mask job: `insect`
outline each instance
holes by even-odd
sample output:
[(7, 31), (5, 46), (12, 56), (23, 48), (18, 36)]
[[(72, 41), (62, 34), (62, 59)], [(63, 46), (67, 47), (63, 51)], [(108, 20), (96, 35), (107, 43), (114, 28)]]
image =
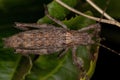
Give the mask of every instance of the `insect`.
[[(33, 24), (19, 23), (15, 23), (17, 28), (24, 30), (28, 30), (28, 31), (21, 32), (5, 39), (4, 40), (5, 47), (10, 47), (14, 49), (16, 53), (19, 53), (23, 55), (34, 54), (43, 55), (47, 55), (51, 54), (55, 52), (64, 51), (60, 54), (63, 55), (70, 47), (72, 50), (72, 56), (74, 64), (79, 68), (79, 69), (84, 71), (82, 62), (81, 60), (77, 58), (76, 53), (77, 46), (81, 45), (85, 45), (85, 46), (94, 44), (97, 42), (93, 39), (95, 38), (99, 38), (99, 34), (101, 26), (99, 25), (101, 24), (94, 24), (87, 27), (83, 28), (79, 30), (71, 30), (67, 29), (66, 25), (65, 25), (61, 22), (60, 21), (53, 18), (46, 12), (46, 15), (51, 19), (63, 27), (57, 27), (53, 25), (43, 24)], [(36, 30), (29, 30), (29, 27), (30, 28), (39, 28)], [(90, 33), (86, 32), (90, 30), (92, 30), (92, 32)]]

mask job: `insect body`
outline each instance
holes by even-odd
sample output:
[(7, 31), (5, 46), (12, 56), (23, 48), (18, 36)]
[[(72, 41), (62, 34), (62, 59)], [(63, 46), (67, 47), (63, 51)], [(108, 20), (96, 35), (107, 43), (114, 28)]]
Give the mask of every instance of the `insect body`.
[[(90, 34), (86, 32), (84, 32), (73, 30), (69, 30), (62, 28), (51, 26), (53, 27), (47, 28), (42, 28), (38, 30), (33, 30), (22, 32), (5, 39), (5, 45), (6, 47), (10, 47), (14, 48), (17, 53), (28, 54), (37, 54), (41, 55), (45, 54), (49, 54), (60, 51), (69, 47), (73, 48), (71, 47), (75, 46), (82, 45), (88, 45), (93, 44), (95, 43), (93, 39), (94, 35), (92, 34), (94, 33)], [(96, 24), (93, 26), (97, 25), (98, 27), (98, 24)]]

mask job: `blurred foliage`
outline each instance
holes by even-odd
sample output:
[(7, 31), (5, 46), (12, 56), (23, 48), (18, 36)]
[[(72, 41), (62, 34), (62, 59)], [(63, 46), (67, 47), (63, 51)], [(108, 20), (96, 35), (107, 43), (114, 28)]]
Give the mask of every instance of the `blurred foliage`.
[[(107, 7), (107, 10), (106, 11), (109, 15), (117, 19), (118, 18), (120, 18), (120, 13), (119, 15), (120, 11), (119, 8), (120, 10), (120, 4), (119, 6), (120, 0), (111, 0), (110, 1), (111, 2), (107, 5), (109, 6), (106, 6), (107, 1), (108, 1), (110, 0), (106, 0), (103, 1), (101, 0), (94, 0), (96, 4), (102, 8), (103, 10)], [(101, 6), (101, 4), (102, 4), (102, 5)]]
[[(48, 5), (48, 9), (50, 14), (58, 19), (62, 20), (70, 29), (79, 29), (81, 28), (89, 25), (94, 23), (96, 22), (81, 16), (75, 15), (66, 9), (58, 5), (58, 4), (51, 0), (16, 0), (0, 0), (0, 80), (23, 80), (21, 79), (29, 80), (77, 80), (79, 73), (75, 65), (73, 65), (73, 63), (71, 55), (71, 50), (68, 51), (63, 57), (59, 59), (58, 57), (58, 53), (56, 53), (52, 55), (46, 55), (40, 56), (34, 60), (34, 57), (37, 57), (33, 55), (32, 56), (33, 65), (30, 64), (29, 58), (21, 56), (20, 54), (14, 54), (14, 50), (10, 49), (3, 48), (4, 46), (2, 39), (2, 38), (10, 36), (19, 32), (21, 32), (20, 30), (13, 28), (13, 23), (17, 21), (22, 22), (29, 22), (48, 23), (53, 23), (45, 16), (44, 15), (44, 9), (43, 4), (45, 4), (49, 3)], [(97, 57), (97, 55), (95, 60), (91, 60), (89, 57), (90, 55), (89, 53), (96, 55), (98, 54), (96, 46), (92, 46), (93, 50), (92, 52), (87, 50), (87, 49), (86, 46), (80, 46), (79, 46), (77, 50), (77, 53), (78, 57), (83, 59), (85, 63), (85, 65), (84, 66), (87, 71), (88, 76), (91, 77), (93, 74), (95, 67)], [(90, 10), (85, 13), (91, 15), (93, 14), (89, 11), (93, 11), (94, 15), (96, 15), (95, 10), (88, 5), (84, 0), (63, 0), (65, 3), (77, 9), (82, 9), (79, 11), (83, 11)], [(111, 0), (111, 2), (108, 8), (107, 12), (112, 16), (116, 18), (119, 18), (120, 16), (119, 12), (120, 13), (118, 9), (120, 8), (119, 2), (120, 2), (119, 0)], [(103, 8), (104, 10), (105, 4), (105, 0), (104, 1), (98, 0), (94, 0), (96, 4), (97, 4)], [(87, 46), (88, 47), (92, 48), (91, 47), (91, 46)], [(114, 6), (113, 4), (114, 2)], [(32, 66), (32, 70), (31, 68)]]
[[(93, 2), (100, 7), (99, 7), (104, 10), (105, 8), (107, 8), (106, 12), (111, 16), (114, 18), (119, 19), (120, 18), (120, 14), (119, 13), (120, 13), (120, 10), (119, 10), (120, 9), (120, 6), (119, 3), (120, 3), (120, 0), (92, 0)], [(78, 4), (78, 8), (81, 11), (91, 10), (94, 13), (95, 16), (99, 16), (100, 17), (102, 15), (100, 14), (90, 5), (88, 3), (87, 4), (85, 0), (80, 0), (80, 2), (82, 5), (80, 5)], [(108, 2), (110, 3), (107, 5)], [(110, 1), (110, 2), (109, 1)]]

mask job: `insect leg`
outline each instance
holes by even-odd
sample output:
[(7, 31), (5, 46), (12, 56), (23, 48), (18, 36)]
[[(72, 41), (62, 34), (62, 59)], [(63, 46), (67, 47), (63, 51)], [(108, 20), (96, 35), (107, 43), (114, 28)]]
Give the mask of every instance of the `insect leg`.
[(76, 51), (77, 47), (75, 45), (72, 49), (72, 56), (73, 62), (80, 70), (84, 71), (83, 66), (83, 62), (81, 58), (81, 60), (79, 59), (78, 58), (76, 54)]
[(89, 80), (89, 78), (86, 73), (85, 69), (82, 67), (84, 67), (84, 63), (82, 59), (77, 57), (76, 52), (77, 47), (75, 45), (72, 49), (72, 56), (74, 64), (76, 65), (81, 72), (80, 76), (78, 77), (82, 78), (80, 79), (85, 78), (85, 80)]
[(94, 24), (87, 27), (83, 28), (77, 31), (82, 32), (87, 31), (93, 29), (95, 29), (98, 33), (100, 31), (101, 27), (99, 23), (95, 24)]
[(66, 48), (66, 49), (59, 53), (58, 57), (60, 58), (65, 55), (69, 48)]
[(46, 55), (51, 53), (48, 53), (47, 49), (34, 50), (22, 49), (17, 49), (16, 48), (15, 53), (19, 53), (23, 55), (35, 54), (38, 55)]
[(75, 45), (72, 49), (72, 56), (74, 64), (77, 66), (80, 71), (81, 72), (79, 76), (80, 80), (90, 80), (88, 75), (87, 74), (85, 69), (84, 68), (84, 63), (82, 59), (77, 57), (76, 54), (77, 45), (76, 47)]
[(90, 33), (91, 38), (92, 37), (96, 37), (96, 40), (97, 38), (99, 42), (99, 32), (101, 31), (101, 27), (99, 23), (95, 24), (94, 24), (87, 27), (83, 28), (77, 31), (82, 32), (84, 32), (89, 30), (93, 30), (92, 33)]
[(50, 15), (46, 6), (47, 5), (44, 5), (45, 9), (45, 15), (53, 21), (64, 28), (67, 29), (67, 26), (59, 20), (55, 18)]
[(23, 30), (29, 30), (29, 28), (40, 28), (38, 29), (43, 28), (53, 28), (54, 26), (53, 25), (43, 24), (30, 23), (23, 23), (15, 22), (15, 26), (13, 27)]

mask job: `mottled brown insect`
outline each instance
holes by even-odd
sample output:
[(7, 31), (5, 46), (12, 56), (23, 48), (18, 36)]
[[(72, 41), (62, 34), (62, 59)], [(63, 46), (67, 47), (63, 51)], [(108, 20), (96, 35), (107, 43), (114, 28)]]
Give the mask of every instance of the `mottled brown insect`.
[[(48, 17), (63, 27), (57, 27), (53, 25), (43, 24), (33, 24), (19, 23), (15, 23), (17, 28), (24, 30), (29, 30), (27, 31), (21, 32), (5, 39), (4, 40), (5, 47), (10, 47), (16, 50), (14, 51), (17, 53), (19, 53), (25, 55), (32, 54), (45, 55), (51, 54), (55, 52), (64, 51), (64, 52), (60, 54), (62, 55), (70, 48), (72, 48), (72, 55), (74, 64), (77, 65), (80, 70), (83, 70), (83, 65), (81, 60), (77, 58), (76, 53), (77, 46), (82, 45), (91, 45), (96, 43), (96, 40), (95, 42), (94, 38), (98, 38), (99, 40), (99, 36), (98, 34), (100, 31), (100, 24), (94, 24), (87, 27), (83, 28), (79, 30), (71, 30), (67, 29), (67, 27), (62, 23), (60, 21), (53, 18), (49, 15), (47, 14)], [(32, 27), (33, 28), (40, 28), (36, 30), (30, 30), (28, 29)], [(92, 30), (92, 32), (88, 33), (89, 30)]]
[[(32, 30), (19, 33), (14, 35), (10, 37), (5, 39), (5, 46), (7, 47), (11, 47), (15, 49), (17, 53), (28, 54), (37, 54), (41, 55), (45, 54), (49, 54), (60, 51), (60, 50), (67, 49), (65, 48), (71, 47), (71, 48), (75, 46), (82, 45), (88, 45), (93, 44), (96, 42), (93, 39), (93, 37), (96, 37), (92, 34), (94, 33), (88, 34), (87, 32), (83, 32), (82, 29), (78, 31), (74, 30), (68, 30), (64, 28), (56, 27), (52, 25), (42, 24), (43, 25), (31, 24), (16, 23), (18, 24), (16, 25), (22, 27), (26, 25), (31, 25), (38, 26), (41, 28), (38, 30)], [(99, 24), (95, 24), (88, 27), (89, 28), (93, 28), (93, 26), (98, 29), (100, 28)]]

